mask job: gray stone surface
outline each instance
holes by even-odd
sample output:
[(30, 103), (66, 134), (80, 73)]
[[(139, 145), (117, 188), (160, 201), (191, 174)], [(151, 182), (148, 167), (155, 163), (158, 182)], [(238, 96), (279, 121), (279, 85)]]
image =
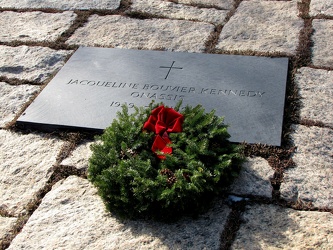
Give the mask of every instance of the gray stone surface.
[(25, 135), (4, 130), (0, 130), (0, 207), (11, 214), (18, 215), (22, 212), (24, 212), (25, 206), (34, 198), (34, 194), (43, 187), (51, 174), (52, 165), (56, 162), (56, 157), (62, 144), (60, 140), (51, 138), (45, 135), (29, 134)]
[(294, 131), (291, 136), (294, 144), (298, 148), (292, 158), (296, 164), (296, 167), (285, 170), (283, 181), (280, 188), (281, 197), (289, 201), (295, 202), (299, 199), (306, 202), (311, 202), (315, 207), (324, 208), (333, 208), (333, 158), (332, 154), (333, 150), (333, 130), (331, 129), (315, 127), (307, 127), (300, 125), (294, 125), (293, 129)]
[(62, 165), (71, 166), (73, 166), (77, 168), (78, 169), (87, 169), (88, 167), (88, 161), (92, 154), (92, 152), (90, 149), (91, 144), (93, 144), (93, 142), (86, 141), (77, 146), (73, 152), (65, 159), (61, 162)]
[(322, 14), (322, 15), (333, 16), (333, 0), (311, 0), (310, 5), (310, 12), (309, 12), (311, 16), (314, 16)]
[(37, 47), (20, 46), (16, 47), (2, 46), (0, 44), (0, 76), (4, 76), (10, 78), (15, 78), (32, 81), (40, 83), (48, 78), (51, 74), (60, 69), (63, 65), (66, 58), (72, 51), (57, 50), (59, 51), (44, 47)]
[(230, 192), (233, 194), (243, 196), (258, 196), (268, 198), (272, 198), (272, 188), (270, 180), (274, 173), (274, 170), (271, 168), (266, 160), (260, 157), (253, 158), (247, 158), (247, 161), (243, 164), (242, 169), (238, 177), (230, 187)]
[(283, 115), (288, 64), (288, 58), (272, 58), (194, 53), (179, 53), (164, 51), (133, 50), (102, 48), (83, 47), (78, 49), (66, 64), (18, 119), (17, 123), (26, 127), (41, 129), (40, 124), (44, 124), (43, 129), (49, 131), (71, 127), (76, 129), (102, 131), (111, 124), (123, 104), (128, 104), (129, 112), (134, 111), (133, 106), (147, 106), (152, 101), (161, 102), (171, 107), (183, 99), (183, 105), (202, 105), (206, 111), (216, 110), (216, 115), (225, 117), (224, 122), (229, 125), (230, 141), (235, 142), (262, 143), (270, 145), (280, 146), (281, 140)]
[(234, 3), (234, 0), (178, 0), (176, 1), (180, 4), (196, 5), (200, 5), (216, 7), (222, 9), (228, 10), (232, 8)]
[(24, 12), (22, 13), (9, 11), (5, 11), (0, 13), (0, 42), (9, 42), (17, 40), (22, 41), (55, 41), (62, 33), (68, 29), (73, 22), (76, 16), (75, 12), (52, 13), (34, 12)]
[(313, 45), (312, 50), (312, 62), (315, 66), (322, 67), (333, 67), (333, 52), (332, 48), (333, 26), (333, 20), (313, 20), (312, 23), (314, 31), (314, 32), (312, 36)]
[(219, 249), (220, 239), (220, 235), (224, 227), (226, 219), (230, 212), (230, 209), (224, 205), (219, 203), (207, 213), (198, 217), (198, 219), (189, 219), (185, 218), (175, 223), (167, 224), (157, 222), (137, 220), (139, 221), (122, 221), (116, 218), (106, 211), (103, 203), (97, 194), (95, 189), (87, 180), (71, 176), (66, 179), (56, 184), (50, 192), (46, 195), (38, 208), (32, 215), (20, 234), (15, 238), (8, 249), (79, 249)]
[(3, 128), (8, 122), (12, 121), (17, 113), (21, 108), (23, 104), (27, 102), (30, 98), (36, 94), (41, 87), (29, 85), (20, 85), (16, 86), (10, 85), (4, 82), (0, 82), (0, 128)]
[(0, 242), (8, 235), (15, 223), (17, 219), (18, 218), (10, 217), (4, 217), (0, 216)]
[(255, 205), (248, 206), (242, 216), (243, 221), (232, 245), (231, 249), (245, 249), (249, 250), (266, 249), (333, 249), (333, 214), (326, 212), (296, 211), (291, 209), (279, 207), (274, 205)]
[(303, 20), (298, 17), (297, 2), (275, 1), (243, 1), (238, 7), (236, 12), (223, 28), (216, 48), (219, 49), (229, 51), (237, 50), (244, 51), (249, 50), (259, 52), (282, 52), (290, 54), (295, 54), (298, 43), (299, 32), (303, 27)]
[(63, 0), (56, 0), (58, 1), (50, 0), (24, 0), (20, 1), (14, 0), (1, 0), (0, 7), (5, 8), (53, 8), (65, 10), (82, 9), (82, 10), (89, 9), (106, 9), (113, 10), (119, 7), (120, 3), (120, 0)]
[(189, 21), (177, 20), (155, 19), (145, 20), (133, 19), (117, 15), (109, 16), (102, 16), (94, 15), (89, 18), (88, 23), (83, 27), (78, 29), (70, 38), (67, 42), (70, 44), (75, 44), (89, 46), (99, 46), (125, 48), (140, 48), (153, 50), (154, 49), (164, 49), (178, 51), (201, 52), (205, 49), (204, 43), (214, 29), (213, 25), (206, 23), (201, 23)]
[(325, 124), (333, 127), (333, 114), (332, 110), (333, 106), (333, 71), (329, 71), (325, 70), (308, 68), (300, 68), (298, 72), (295, 77), (295, 81), (299, 88), (299, 92), (301, 99), (300, 119), (308, 119), (325, 123)]
[(228, 11), (226, 10), (218, 10), (211, 8), (198, 8), (186, 5), (176, 4), (171, 2), (159, 0), (132, 0), (132, 4), (130, 10), (127, 12), (141, 12), (161, 16), (169, 18), (189, 20), (193, 20), (212, 23), (215, 24), (224, 24)]

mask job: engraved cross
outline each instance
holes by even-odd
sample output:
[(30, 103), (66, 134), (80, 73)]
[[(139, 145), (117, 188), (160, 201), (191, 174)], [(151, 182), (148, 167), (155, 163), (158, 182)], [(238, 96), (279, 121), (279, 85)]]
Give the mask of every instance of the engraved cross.
[(173, 67), (173, 66), (175, 62), (176, 61), (173, 61), (171, 66), (169, 67), (164, 66), (160, 66), (160, 68), (169, 68), (168, 72), (165, 78), (166, 79), (167, 79), (169, 74), (172, 69), (184, 69), (180, 67)]

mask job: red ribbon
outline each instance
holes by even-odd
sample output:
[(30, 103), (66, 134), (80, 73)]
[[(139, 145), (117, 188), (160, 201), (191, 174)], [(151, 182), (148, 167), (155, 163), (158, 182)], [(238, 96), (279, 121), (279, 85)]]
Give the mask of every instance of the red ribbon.
[[(177, 132), (182, 132), (182, 124), (185, 118), (179, 113), (171, 108), (165, 108), (164, 106), (160, 106), (153, 110), (150, 116), (143, 126), (144, 129), (150, 131), (154, 132), (156, 134), (154, 142), (152, 147), (152, 151), (161, 159), (165, 159), (166, 158), (165, 154), (171, 154), (173, 149), (167, 145), (171, 143), (169, 138), (168, 133)], [(157, 154), (158, 151), (163, 154)]]

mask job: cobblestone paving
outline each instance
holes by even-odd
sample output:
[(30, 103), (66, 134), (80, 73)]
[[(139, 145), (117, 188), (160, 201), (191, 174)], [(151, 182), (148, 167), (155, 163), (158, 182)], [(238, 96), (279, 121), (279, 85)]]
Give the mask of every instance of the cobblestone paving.
[[(333, 55), (331, 42), (333, 33), (333, 0), (294, 0), (290, 1), (240, 0), (93, 0), (68, 1), (34, 0), (26, 1), (2, 0), (0, 6), (0, 249), (333, 249)], [(219, 198), (211, 209), (197, 218), (184, 218), (172, 224), (141, 220), (122, 220), (107, 212), (95, 189), (86, 179), (86, 173), (92, 140), (77, 133), (45, 133), (21, 130), (15, 126), (15, 120), (78, 47), (82, 45), (139, 49), (265, 56), (288, 56), (290, 63), (282, 146), (278, 148), (264, 145), (246, 145), (248, 161), (244, 165), (241, 173), (228, 192), (229, 198)]]

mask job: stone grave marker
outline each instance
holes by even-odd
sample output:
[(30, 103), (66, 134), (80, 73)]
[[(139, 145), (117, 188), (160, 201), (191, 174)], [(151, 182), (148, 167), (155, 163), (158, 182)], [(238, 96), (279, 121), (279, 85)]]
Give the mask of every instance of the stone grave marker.
[(121, 105), (126, 103), (130, 109), (135, 105), (140, 106), (146, 106), (153, 100), (173, 107), (179, 100), (183, 100), (183, 105), (188, 104), (192, 106), (200, 104), (208, 111), (215, 109), (217, 115), (225, 117), (225, 123), (229, 125), (230, 141), (237, 142), (260, 143), (278, 146), (281, 144), (281, 138), (287, 74), (288, 70), (288, 58), (274, 58), (247, 56), (157, 51), (80, 47), (70, 59), (21, 116), (17, 121), (17, 125), (51, 131), (56, 129), (87, 130), (101, 132), (109, 125), (116, 116), (116, 112), (121, 110)]

